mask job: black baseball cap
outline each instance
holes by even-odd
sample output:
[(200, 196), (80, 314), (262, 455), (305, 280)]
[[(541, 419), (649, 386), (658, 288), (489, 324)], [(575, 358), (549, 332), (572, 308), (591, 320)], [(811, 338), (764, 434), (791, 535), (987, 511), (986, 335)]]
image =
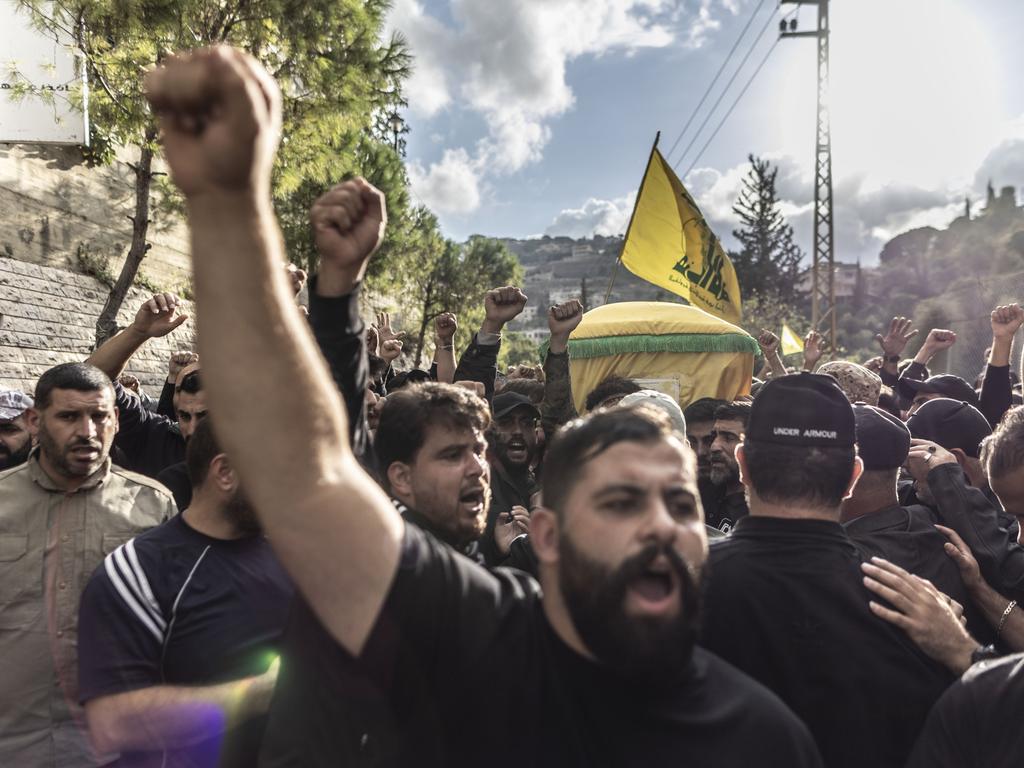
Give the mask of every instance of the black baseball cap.
[(419, 369), (410, 369), (410, 370), (398, 373), (391, 378), (387, 383), (387, 388), (389, 392), (396, 391), (404, 386), (431, 381), (431, 377), (429, 372)]
[(812, 447), (851, 447), (855, 445), (856, 427), (853, 408), (833, 377), (803, 372), (770, 380), (762, 386), (754, 400), (745, 436), (750, 442)]
[(937, 394), (943, 397), (968, 403), (976, 408), (979, 404), (979, 398), (973, 387), (965, 380), (960, 377), (950, 374), (934, 375), (923, 381), (908, 379), (903, 379), (901, 383), (910, 389), (918, 393)]
[(989, 423), (979, 410), (967, 403), (949, 398), (937, 398), (924, 403), (908, 420), (907, 425), (913, 437), (934, 442), (948, 450), (958, 448), (971, 458), (978, 458), (980, 442), (992, 432)]
[(531, 399), (522, 394), (515, 392), (504, 392), (495, 396), (492, 401), (492, 414), (495, 419), (500, 419), (519, 408), (527, 408), (531, 410), (537, 418), (540, 416), (540, 412)]
[(899, 468), (905, 463), (911, 446), (911, 432), (904, 423), (891, 414), (879, 408), (859, 403), (853, 406), (855, 415), (858, 451), (866, 470), (886, 471)]

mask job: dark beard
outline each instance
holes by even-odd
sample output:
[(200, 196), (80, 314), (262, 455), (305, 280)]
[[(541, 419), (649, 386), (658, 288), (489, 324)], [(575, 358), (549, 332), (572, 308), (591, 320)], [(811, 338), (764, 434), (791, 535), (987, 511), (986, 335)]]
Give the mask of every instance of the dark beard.
[(8, 453), (5, 449), (0, 455), (0, 471), (6, 470), (22, 464), (27, 460), (32, 448), (32, 444), (31, 440), (26, 440), (24, 446), (13, 453)]
[[(673, 684), (686, 675), (699, 631), (701, 601), (700, 588), (687, 565), (673, 548), (663, 548), (653, 543), (613, 571), (582, 554), (564, 534), (560, 541), (559, 584), (572, 621), (583, 642), (602, 664), (629, 681), (660, 687)], [(631, 617), (625, 613), (625, 597), (630, 582), (645, 571), (660, 554), (666, 554), (679, 579), (682, 594), (679, 614), (671, 620)]]
[[(48, 431), (43, 420), (40, 420), (38, 436), (40, 451), (63, 477), (69, 478), (78, 477), (88, 477), (97, 471), (106, 461), (108, 454), (104, 453), (102, 444), (82, 438), (75, 438), (63, 447), (59, 445)], [(86, 467), (85, 471), (76, 471), (69, 462), (68, 456), (73, 449), (80, 446), (86, 446), (96, 448), (99, 454), (97, 459)]]
[(262, 528), (254, 510), (243, 493), (239, 489), (226, 504), (224, 509), (227, 517), (236, 527), (243, 536), (254, 536), (262, 533)]

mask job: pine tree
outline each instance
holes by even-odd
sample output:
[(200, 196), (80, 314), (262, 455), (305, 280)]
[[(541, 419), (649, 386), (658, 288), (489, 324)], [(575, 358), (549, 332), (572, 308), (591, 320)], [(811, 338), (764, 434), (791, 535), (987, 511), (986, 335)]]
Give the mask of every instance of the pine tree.
[(751, 169), (744, 181), (743, 188), (733, 209), (740, 219), (741, 227), (732, 233), (741, 245), (740, 251), (730, 253), (744, 296), (773, 296), (788, 302), (795, 298), (800, 264), (804, 254), (795, 242), (792, 228), (782, 216), (776, 189), (777, 168), (769, 162), (750, 154)]

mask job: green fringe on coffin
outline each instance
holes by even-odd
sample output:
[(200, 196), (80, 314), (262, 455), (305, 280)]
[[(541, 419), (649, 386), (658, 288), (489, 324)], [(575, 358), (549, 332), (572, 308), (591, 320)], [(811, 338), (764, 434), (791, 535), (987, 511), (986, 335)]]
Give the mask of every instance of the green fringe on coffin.
[[(584, 359), (615, 355), (637, 353), (747, 353), (759, 358), (762, 354), (756, 340), (748, 336), (735, 333), (719, 334), (683, 334), (610, 336), (586, 339), (570, 340), (568, 347), (570, 359)], [(540, 347), (541, 360), (545, 358), (548, 348), (548, 341)]]

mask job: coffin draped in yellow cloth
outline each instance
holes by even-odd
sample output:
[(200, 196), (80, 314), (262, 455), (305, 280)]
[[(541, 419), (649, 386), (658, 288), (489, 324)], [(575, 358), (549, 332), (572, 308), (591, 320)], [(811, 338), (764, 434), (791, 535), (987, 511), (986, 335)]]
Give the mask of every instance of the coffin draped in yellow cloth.
[(729, 400), (749, 393), (755, 358), (761, 354), (756, 340), (740, 328), (692, 306), (663, 302), (622, 302), (605, 305), (587, 312), (570, 338), (569, 351), (573, 399), (578, 412), (583, 413), (586, 395), (609, 376), (621, 376), (636, 380), (647, 388), (658, 389), (676, 398), (683, 408), (696, 399), (711, 397)]

